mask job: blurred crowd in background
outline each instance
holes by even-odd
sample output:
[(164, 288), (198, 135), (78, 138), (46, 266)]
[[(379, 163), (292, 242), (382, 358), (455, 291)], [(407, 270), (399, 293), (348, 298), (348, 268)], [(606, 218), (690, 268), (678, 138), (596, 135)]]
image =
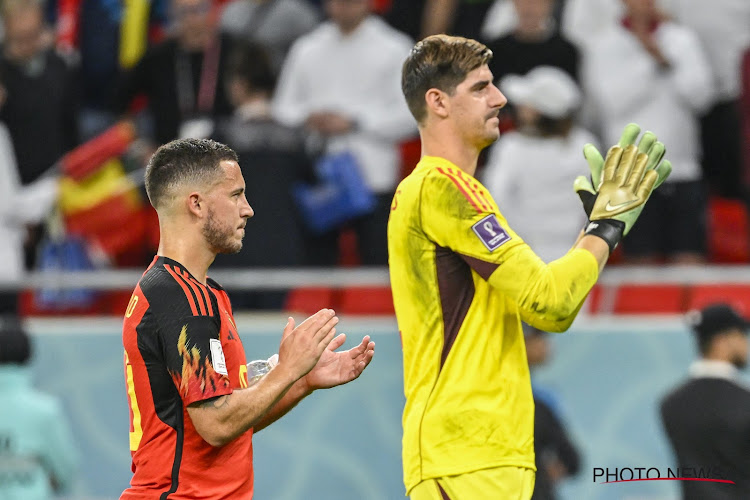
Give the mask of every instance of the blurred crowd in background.
[[(0, 0), (0, 281), (22, 281), (26, 272), (146, 267), (158, 248), (158, 222), (142, 188), (145, 163), (158, 146), (175, 138), (204, 137), (227, 143), (238, 152), (254, 216), (247, 225), (244, 248), (239, 254), (219, 256), (213, 268), (241, 269), (386, 265), (386, 226), (394, 189), (417, 163), (420, 153), (416, 126), (400, 91), (400, 67), (415, 42), (431, 34), (446, 33), (480, 39), (495, 53), (490, 69), (509, 102), (501, 116), (501, 138), (483, 155), (478, 173), (511, 225), (546, 262), (565, 254), (586, 219), (571, 185), (575, 177), (588, 171), (581, 150), (587, 141), (603, 149), (616, 142), (625, 123), (636, 122), (663, 140), (675, 172), (649, 203), (636, 227), (611, 259), (620, 264), (701, 263), (750, 264), (750, 0), (300, 0)], [(9, 287), (0, 289), (0, 313), (51, 314), (91, 312), (122, 314), (131, 292), (107, 305), (91, 290), (40, 290), (20, 293)], [(560, 456), (537, 479), (542, 486), (579, 469), (578, 454), (555, 419), (549, 397), (537, 385), (538, 429), (553, 429), (537, 438), (539, 457)], [(54, 486), (64, 490), (70, 485), (58, 484), (77, 460), (54, 451), (66, 447), (66, 429), (43, 424), (53, 435)], [(233, 293), (235, 309), (273, 309), (285, 306), (285, 293)], [(9, 388), (27, 381), (24, 365), (31, 354), (23, 341), (0, 373)], [(527, 339), (532, 367), (546, 360), (543, 334), (534, 331)], [(56, 420), (57, 406), (41, 396), (28, 404)], [(18, 432), (41, 437), (39, 430), (26, 426)], [(23, 423), (25, 408), (8, 415)], [(0, 456), (11, 440), (0, 436)], [(38, 480), (43, 495), (49, 485)]]
[[(746, 0), (233, 0), (4, 0), (1, 4), (2, 50), (0, 57), (0, 276), (19, 280), (27, 270), (66, 270), (145, 266), (158, 246), (158, 223), (142, 188), (143, 166), (158, 145), (181, 137), (209, 137), (227, 143), (239, 153), (248, 199), (256, 214), (246, 228), (245, 246), (239, 255), (220, 256), (214, 266), (232, 268), (386, 265), (386, 225), (393, 191), (419, 160), (418, 132), (400, 91), (400, 67), (415, 41), (434, 33), (447, 33), (480, 39), (494, 51), (491, 71), (510, 101), (501, 118), (502, 138), (485, 153), (477, 175), (487, 186), (509, 222), (546, 262), (566, 252), (585, 219), (571, 185), (574, 178), (587, 170), (580, 151), (587, 141), (604, 148), (616, 142), (625, 123), (633, 121), (658, 134), (675, 169), (666, 186), (656, 193), (634, 230), (613, 259), (623, 263), (750, 263), (750, 235), (747, 212), (750, 189), (750, 3)], [(62, 307), (59, 301), (86, 301), (83, 297), (36, 294), (36, 307)], [(278, 308), (284, 297), (266, 293), (244, 305), (257, 308)], [(2, 295), (3, 309), (19, 307), (14, 293)]]

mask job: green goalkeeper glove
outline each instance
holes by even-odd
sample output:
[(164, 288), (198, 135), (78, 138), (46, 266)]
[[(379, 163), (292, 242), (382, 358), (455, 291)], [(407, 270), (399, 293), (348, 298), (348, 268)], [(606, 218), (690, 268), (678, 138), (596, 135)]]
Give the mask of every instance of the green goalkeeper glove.
[(667, 161), (659, 163), (665, 152), (664, 145), (651, 137), (646, 138), (647, 132), (641, 142), (646, 144), (648, 153), (640, 151), (633, 143), (624, 148), (615, 145), (609, 150), (605, 161), (601, 178), (589, 216), (591, 222), (585, 230), (586, 234), (592, 234), (600, 237), (607, 242), (612, 252), (624, 235), (628, 233), (637, 219), (655, 187), (666, 179), (671, 171), (671, 164)]
[[(581, 175), (574, 180), (574, 189), (581, 200), (585, 213), (589, 217), (595, 202), (602, 175), (604, 160), (601, 154), (593, 144), (586, 144), (583, 149), (584, 156), (589, 166), (591, 175), (589, 179)], [(645, 132), (638, 145), (638, 151), (649, 154), (650, 161), (646, 168), (647, 171), (655, 168), (663, 156), (663, 148), (661, 156), (652, 155), (650, 150), (656, 142), (656, 136), (650, 131)], [(630, 145), (634, 144), (640, 133), (640, 127), (634, 123), (630, 123), (625, 127), (618, 143), (620, 147), (625, 148)], [(654, 188), (658, 187), (665, 179), (660, 177)]]
[[(598, 188), (601, 183), (601, 179), (604, 163), (604, 159), (599, 151), (594, 145), (588, 143), (584, 145), (583, 154), (589, 166), (590, 172), (590, 177), (578, 176), (574, 182), (574, 188), (582, 203), (587, 217), (589, 217), (595, 201)], [(637, 124), (631, 123), (625, 127), (618, 143), (619, 146), (624, 148), (634, 143), (640, 132), (640, 128)]]

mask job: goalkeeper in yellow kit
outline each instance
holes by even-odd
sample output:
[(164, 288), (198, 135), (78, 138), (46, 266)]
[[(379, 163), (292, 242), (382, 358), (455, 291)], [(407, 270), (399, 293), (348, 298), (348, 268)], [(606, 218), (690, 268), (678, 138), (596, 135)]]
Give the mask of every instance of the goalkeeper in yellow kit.
[(654, 187), (661, 183), (672, 169), (667, 161), (661, 162), (665, 147), (648, 131), (635, 146), (640, 130), (635, 124), (627, 127), (619, 146), (611, 148), (605, 161), (591, 145), (583, 149), (591, 169), (591, 179), (580, 177), (574, 183), (591, 221), (566, 255), (546, 265), (509, 226), (488, 191), (473, 177), (480, 152), (498, 138), (498, 113), (507, 101), (495, 85), (487, 64), (493, 54), (483, 44), (463, 38), (438, 35), (419, 41), (403, 65), (402, 88), (408, 105), (419, 125), (423, 155), (414, 172), (400, 183), (392, 204), (388, 230), (390, 275), (397, 319), (402, 336), (406, 403), (403, 418), (403, 461), (406, 492), (414, 499), (518, 500), (531, 498), (534, 482), (533, 419), (534, 408), (520, 320), (546, 331), (564, 331), (569, 327), (615, 246), (632, 226)]

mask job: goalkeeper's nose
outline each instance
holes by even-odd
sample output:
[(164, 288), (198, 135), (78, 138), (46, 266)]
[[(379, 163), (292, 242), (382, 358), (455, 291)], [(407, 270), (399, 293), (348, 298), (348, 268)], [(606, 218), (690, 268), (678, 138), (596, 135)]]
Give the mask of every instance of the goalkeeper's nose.
[(492, 94), (489, 103), (494, 108), (501, 109), (506, 105), (508, 101), (506, 97), (495, 84), (491, 84), (491, 90), (490, 88)]

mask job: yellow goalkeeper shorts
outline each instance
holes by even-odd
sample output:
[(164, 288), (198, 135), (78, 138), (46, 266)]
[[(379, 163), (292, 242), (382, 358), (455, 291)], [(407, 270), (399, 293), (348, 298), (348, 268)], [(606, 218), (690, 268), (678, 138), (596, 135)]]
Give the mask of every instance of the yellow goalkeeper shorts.
[(535, 478), (535, 472), (528, 468), (505, 466), (481, 470), (465, 474), (425, 480), (413, 488), (410, 495), (410, 500), (466, 500), (489, 499), (518, 500), (529, 500), (533, 493)]

